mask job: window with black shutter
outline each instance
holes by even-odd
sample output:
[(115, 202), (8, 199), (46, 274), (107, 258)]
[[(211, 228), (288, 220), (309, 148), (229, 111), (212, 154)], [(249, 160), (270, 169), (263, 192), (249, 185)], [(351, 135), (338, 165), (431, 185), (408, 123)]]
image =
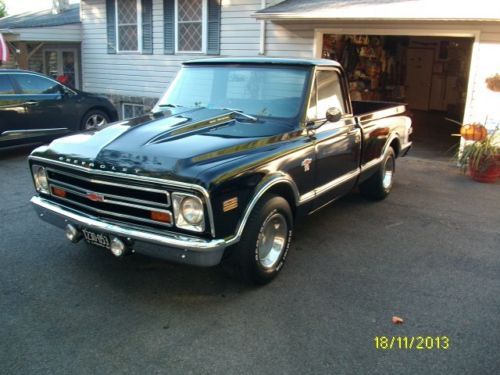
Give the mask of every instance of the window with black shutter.
[(164, 0), (164, 48), (166, 54), (182, 53), (193, 53), (220, 54), (220, 0)]
[(152, 0), (106, 0), (107, 37), (108, 41), (108, 53), (123, 53), (136, 52), (147, 54), (153, 53)]

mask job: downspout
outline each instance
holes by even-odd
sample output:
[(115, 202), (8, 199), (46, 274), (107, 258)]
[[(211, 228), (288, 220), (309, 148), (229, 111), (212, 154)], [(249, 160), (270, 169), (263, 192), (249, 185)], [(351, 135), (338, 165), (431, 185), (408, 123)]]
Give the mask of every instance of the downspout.
[[(259, 51), (259, 55), (265, 55), (266, 51), (265, 50), (266, 28), (266, 21), (261, 19), (260, 24), (260, 32)], [(266, 7), (266, 0), (261, 0), (261, 9), (265, 9)]]

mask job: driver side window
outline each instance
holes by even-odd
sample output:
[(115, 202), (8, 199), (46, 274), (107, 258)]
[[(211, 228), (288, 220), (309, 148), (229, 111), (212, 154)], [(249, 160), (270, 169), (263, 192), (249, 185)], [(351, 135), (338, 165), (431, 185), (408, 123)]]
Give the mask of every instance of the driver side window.
[(314, 85), (307, 113), (307, 120), (314, 120), (323, 119), (326, 117), (326, 113), (329, 108), (338, 108), (343, 114), (346, 113), (340, 78), (338, 72), (333, 70), (319, 70), (316, 74)]

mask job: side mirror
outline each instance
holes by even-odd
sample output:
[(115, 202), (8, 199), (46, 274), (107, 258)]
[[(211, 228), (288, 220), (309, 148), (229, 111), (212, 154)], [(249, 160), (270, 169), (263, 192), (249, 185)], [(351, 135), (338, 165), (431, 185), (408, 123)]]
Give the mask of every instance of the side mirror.
[(73, 93), (69, 89), (62, 85), (59, 85), (59, 91), (63, 97), (69, 97), (73, 95)]
[(340, 121), (342, 117), (342, 113), (341, 110), (335, 107), (331, 107), (326, 111), (326, 115), (325, 117), (328, 122), (334, 123)]

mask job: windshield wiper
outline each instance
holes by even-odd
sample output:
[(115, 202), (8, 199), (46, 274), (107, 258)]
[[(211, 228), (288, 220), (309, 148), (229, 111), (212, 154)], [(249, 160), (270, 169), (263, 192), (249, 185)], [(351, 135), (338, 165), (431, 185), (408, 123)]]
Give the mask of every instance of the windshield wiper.
[(243, 112), (242, 110), (230, 108), (222, 108), (223, 110), (227, 110), (232, 111), (254, 122), (256, 122), (259, 120), (255, 117), (250, 115)]

